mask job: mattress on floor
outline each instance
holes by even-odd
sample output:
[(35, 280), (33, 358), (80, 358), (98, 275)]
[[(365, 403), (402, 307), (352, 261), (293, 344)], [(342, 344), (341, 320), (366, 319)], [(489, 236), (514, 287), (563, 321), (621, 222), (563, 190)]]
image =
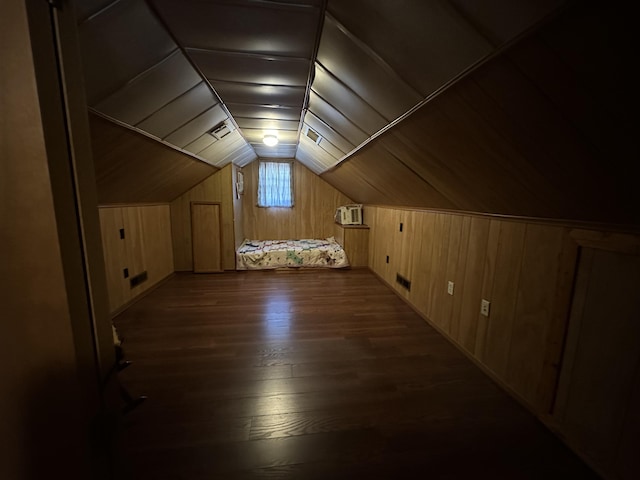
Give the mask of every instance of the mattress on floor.
[(273, 269), (287, 267), (307, 267), (340, 268), (350, 266), (345, 252), (341, 245), (335, 241), (334, 236), (324, 239), (274, 240), (251, 240), (245, 239), (237, 251), (237, 269), (244, 270)]

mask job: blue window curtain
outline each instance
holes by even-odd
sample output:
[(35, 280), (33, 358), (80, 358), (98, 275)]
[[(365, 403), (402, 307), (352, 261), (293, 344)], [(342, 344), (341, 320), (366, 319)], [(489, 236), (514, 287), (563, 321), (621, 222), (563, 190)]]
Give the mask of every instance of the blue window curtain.
[(258, 196), (258, 206), (265, 207), (293, 207), (292, 179), (292, 164), (289, 162), (260, 162), (259, 167)]

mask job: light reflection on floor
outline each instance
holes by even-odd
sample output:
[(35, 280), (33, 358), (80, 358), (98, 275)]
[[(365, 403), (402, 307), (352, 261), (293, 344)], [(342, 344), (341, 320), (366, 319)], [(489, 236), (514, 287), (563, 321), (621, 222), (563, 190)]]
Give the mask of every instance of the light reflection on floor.
[[(289, 362), (288, 357), (285, 361), (281, 355), (288, 356), (289, 344), (289, 339), (291, 331), (291, 324), (293, 319), (292, 308), (289, 296), (286, 291), (272, 293), (264, 307), (263, 328), (265, 339), (275, 342), (271, 346), (275, 349), (263, 358), (262, 365), (280, 365), (284, 361)], [(287, 389), (282, 385), (282, 379), (276, 380), (267, 380), (257, 383), (256, 410), (261, 415), (272, 415), (296, 411), (296, 396), (287, 394)], [(279, 452), (282, 456), (288, 452)], [(286, 444), (281, 446), (286, 447)]]
[(274, 339), (278, 338), (281, 339), (289, 336), (292, 317), (290, 300), (287, 292), (275, 292), (269, 299), (265, 307), (264, 327), (267, 338)]

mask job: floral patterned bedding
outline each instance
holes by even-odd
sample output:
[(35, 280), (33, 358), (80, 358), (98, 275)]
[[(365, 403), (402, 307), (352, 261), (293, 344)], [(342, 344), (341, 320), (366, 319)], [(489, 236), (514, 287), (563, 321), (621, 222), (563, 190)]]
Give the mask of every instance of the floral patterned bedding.
[(284, 267), (320, 267), (339, 268), (349, 266), (348, 260), (345, 252), (341, 245), (336, 242), (334, 236), (325, 239), (275, 240), (251, 240), (245, 239), (237, 251), (237, 268), (241, 270), (252, 269), (272, 269)]

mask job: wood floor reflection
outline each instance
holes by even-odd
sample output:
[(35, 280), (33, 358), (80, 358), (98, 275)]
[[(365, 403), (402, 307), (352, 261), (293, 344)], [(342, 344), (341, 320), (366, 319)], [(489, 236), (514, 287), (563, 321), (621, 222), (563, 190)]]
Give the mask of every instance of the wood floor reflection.
[(293, 478), (298, 479), (419, 478), (442, 479), (583, 479), (598, 478), (558, 440), (366, 269), (236, 272), (209, 275), (179, 274), (115, 318), (127, 359), (134, 363), (119, 374), (120, 381), (133, 395), (144, 394), (149, 398), (126, 416), (120, 433), (121, 477), (139, 480)]

